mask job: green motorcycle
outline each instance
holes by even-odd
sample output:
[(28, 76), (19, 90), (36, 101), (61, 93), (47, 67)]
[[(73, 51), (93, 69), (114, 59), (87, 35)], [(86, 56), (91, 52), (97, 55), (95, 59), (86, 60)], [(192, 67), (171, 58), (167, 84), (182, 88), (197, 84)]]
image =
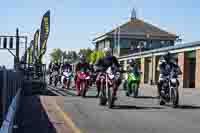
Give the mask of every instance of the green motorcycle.
[(135, 98), (138, 96), (139, 86), (141, 78), (141, 73), (139, 72), (137, 73), (131, 72), (126, 73), (128, 74), (127, 80), (124, 82), (124, 88), (126, 91), (126, 96), (130, 96), (132, 93)]

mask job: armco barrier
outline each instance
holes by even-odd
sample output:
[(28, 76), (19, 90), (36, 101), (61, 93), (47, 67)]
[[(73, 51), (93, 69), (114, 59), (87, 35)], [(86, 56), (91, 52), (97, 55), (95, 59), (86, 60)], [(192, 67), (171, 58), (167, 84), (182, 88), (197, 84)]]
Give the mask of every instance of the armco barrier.
[[(13, 100), (18, 92), (19, 88), (23, 88), (23, 78), (24, 80), (23, 74), (19, 71), (12, 70), (8, 70), (4, 68), (0, 68), (0, 115), (1, 123), (0, 123), (2, 126), (2, 122), (7, 119), (8, 113), (8, 111)], [(15, 100), (14, 103), (16, 102)], [(13, 107), (15, 107), (14, 105)]]
[(8, 109), (7, 115), (3, 122), (2, 126), (0, 130), (0, 133), (12, 133), (13, 131), (14, 121), (16, 112), (17, 112), (19, 106), (21, 94), (22, 89), (19, 89), (16, 95), (13, 99), (11, 104)]
[(0, 74), (1, 80), (0, 82), (1, 86), (0, 84), (1, 89), (0, 87), (1, 95), (0, 94), (1, 101), (0, 99), (1, 103), (1, 108), (0, 106), (2, 114), (1, 119), (3, 119), (4, 120), (8, 111), (8, 109), (14, 97), (16, 96), (18, 89), (24, 87), (22, 86), (23, 84), (23, 75), (20, 71), (8, 70), (4, 69), (0, 69)]

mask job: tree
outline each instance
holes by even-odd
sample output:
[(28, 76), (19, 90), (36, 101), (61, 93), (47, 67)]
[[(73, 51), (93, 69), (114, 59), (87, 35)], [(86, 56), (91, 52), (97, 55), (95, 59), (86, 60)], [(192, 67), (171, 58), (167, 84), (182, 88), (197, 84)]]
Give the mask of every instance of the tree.
[(62, 59), (61, 61), (62, 57), (62, 55), (63, 53), (61, 49), (57, 48), (58, 49), (53, 49), (53, 50), (50, 54), (51, 59), (53, 62), (57, 62), (61, 63)]
[(66, 53), (66, 58), (65, 59), (71, 63), (75, 63), (77, 61), (78, 57), (77, 53), (74, 51), (68, 51), (67, 55)]
[(84, 54), (86, 57), (86, 59), (89, 63), (90, 59), (90, 56), (93, 51), (89, 48), (85, 49), (80, 49), (79, 54), (80, 56), (80, 54)]
[(90, 56), (90, 61), (91, 63), (95, 63), (98, 59), (103, 57), (104, 56), (104, 52), (99, 50), (97, 51), (93, 51)]
[(63, 64), (66, 58), (67, 60), (67, 52), (65, 51), (63, 52), (62, 53), (62, 62)]

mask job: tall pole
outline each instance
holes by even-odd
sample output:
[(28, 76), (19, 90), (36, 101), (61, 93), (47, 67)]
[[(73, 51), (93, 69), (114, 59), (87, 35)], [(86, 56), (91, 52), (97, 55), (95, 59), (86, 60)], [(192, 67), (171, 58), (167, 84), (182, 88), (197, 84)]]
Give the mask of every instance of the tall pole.
[(18, 65), (19, 61), (19, 29), (17, 27), (16, 32), (16, 54), (15, 65), (15, 69)]

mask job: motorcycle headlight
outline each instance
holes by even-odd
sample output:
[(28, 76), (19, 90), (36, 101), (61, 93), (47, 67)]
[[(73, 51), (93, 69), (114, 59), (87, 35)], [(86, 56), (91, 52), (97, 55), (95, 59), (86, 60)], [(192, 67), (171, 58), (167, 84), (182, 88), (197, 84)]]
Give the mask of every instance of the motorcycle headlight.
[(172, 80), (171, 78), (171, 83), (176, 84), (177, 81), (174, 77)]
[(115, 76), (112, 74), (110, 74), (108, 75), (110, 79), (113, 79)]
[(90, 76), (87, 76), (86, 79), (90, 79)]

